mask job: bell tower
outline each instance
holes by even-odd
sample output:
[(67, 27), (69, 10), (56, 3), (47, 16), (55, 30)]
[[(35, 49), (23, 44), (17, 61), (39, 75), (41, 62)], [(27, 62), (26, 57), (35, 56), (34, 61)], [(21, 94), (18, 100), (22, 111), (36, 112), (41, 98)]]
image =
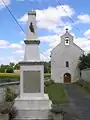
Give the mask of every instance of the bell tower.
[(66, 30), (65, 34), (61, 36), (61, 44), (63, 44), (67, 46), (68, 46), (73, 43), (73, 37), (69, 32), (67, 27)]

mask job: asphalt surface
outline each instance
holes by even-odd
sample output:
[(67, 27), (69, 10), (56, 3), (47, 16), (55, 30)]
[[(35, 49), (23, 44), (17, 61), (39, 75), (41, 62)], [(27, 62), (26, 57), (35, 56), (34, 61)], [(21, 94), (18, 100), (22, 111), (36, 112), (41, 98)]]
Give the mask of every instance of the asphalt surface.
[(78, 88), (78, 86), (73, 84), (64, 84), (65, 89), (66, 93), (68, 96), (70, 103), (65, 105), (65, 104), (60, 106), (62, 106), (62, 108), (68, 113), (64, 116), (64, 120), (90, 120), (90, 95), (88, 94), (84, 91)]

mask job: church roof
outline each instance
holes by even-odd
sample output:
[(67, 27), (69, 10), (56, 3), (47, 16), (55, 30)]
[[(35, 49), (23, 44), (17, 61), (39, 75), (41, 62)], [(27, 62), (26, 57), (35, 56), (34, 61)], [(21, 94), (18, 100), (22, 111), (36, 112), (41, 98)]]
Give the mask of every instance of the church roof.
[(66, 28), (66, 30), (65, 34), (64, 34), (60, 37), (65, 37), (63, 36), (68, 37), (66, 36), (70, 37), (68, 36), (73, 37), (68, 31), (68, 28)]

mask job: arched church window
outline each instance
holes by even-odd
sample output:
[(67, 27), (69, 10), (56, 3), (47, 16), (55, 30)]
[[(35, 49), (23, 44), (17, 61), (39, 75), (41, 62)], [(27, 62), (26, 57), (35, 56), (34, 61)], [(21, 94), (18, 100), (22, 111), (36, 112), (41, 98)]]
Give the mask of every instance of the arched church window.
[(67, 36), (65, 40), (65, 45), (69, 45), (69, 38)]
[(66, 67), (69, 67), (69, 63), (70, 62), (66, 61)]

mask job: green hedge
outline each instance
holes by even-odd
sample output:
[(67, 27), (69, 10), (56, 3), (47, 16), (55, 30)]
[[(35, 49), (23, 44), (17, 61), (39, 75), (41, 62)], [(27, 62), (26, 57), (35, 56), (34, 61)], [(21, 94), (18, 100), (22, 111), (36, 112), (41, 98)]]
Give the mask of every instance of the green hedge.
[(53, 84), (56, 83), (52, 80), (48, 80), (44, 81), (44, 93), (47, 93), (48, 87)]
[(5, 77), (14, 78), (19, 78), (21, 76), (19, 74), (11, 73), (0, 73), (0, 78), (7, 78)]
[(44, 73), (44, 78), (50, 78), (51, 76), (51, 74), (49, 73)]
[(0, 83), (9, 82), (20, 80), (20, 75), (19, 74), (11, 73), (0, 73)]
[[(0, 83), (9, 82), (20, 80), (20, 74), (16, 73), (0, 73)], [(44, 76), (44, 78), (50, 78), (51, 76), (51, 74), (47, 73), (45, 73)]]

